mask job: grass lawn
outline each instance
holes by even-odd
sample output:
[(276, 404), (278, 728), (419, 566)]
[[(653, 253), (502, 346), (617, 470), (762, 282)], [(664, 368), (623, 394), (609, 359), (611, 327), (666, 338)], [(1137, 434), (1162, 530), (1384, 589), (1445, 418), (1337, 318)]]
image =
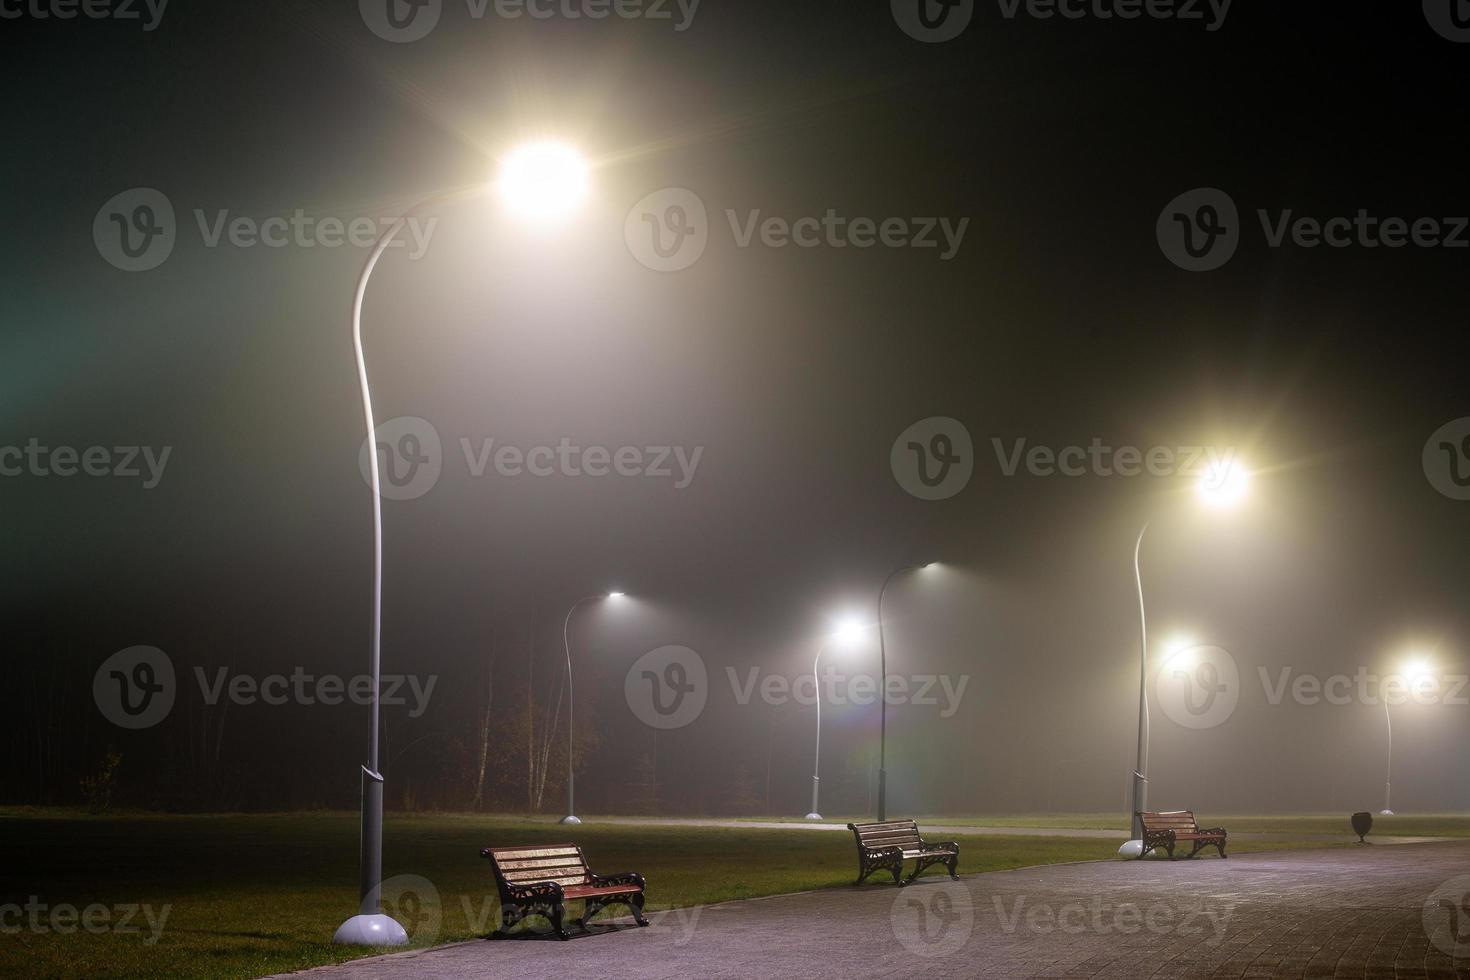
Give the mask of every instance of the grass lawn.
[[(104, 905), (119, 918), (128, 906), (144, 907), (162, 927), (156, 933), (143, 911), (132, 918), (136, 932), (30, 930), (31, 913), (11, 914), (2, 924), (20, 929), (0, 940), (0, 976), (65, 977), (253, 977), (348, 959), (363, 953), (330, 946), (331, 933), (356, 906), (357, 818), (352, 812), (269, 815), (86, 815), (66, 810), (0, 810), (0, 831), (7, 845), (0, 904), (37, 900), (48, 908), (39, 915), (44, 925), (56, 906)], [(432, 891), (417, 887), (401, 906), (391, 884), (385, 897), (420, 945), (473, 938), (494, 928), (494, 886), (477, 850), (488, 844), (556, 842), (573, 838), (586, 849), (594, 868), (603, 873), (638, 870), (648, 878), (650, 911), (849, 884), (856, 868), (852, 839), (847, 833), (702, 827), (602, 825), (562, 828), (550, 820), (476, 815), (389, 816), (385, 842), (385, 880), (414, 875), (431, 883)], [(961, 874), (1112, 857), (1116, 841), (1062, 837), (962, 837)], [(1322, 832), (1315, 818), (1305, 818), (1271, 841), (1242, 841), (1235, 851), (1303, 845), (1290, 834)], [(1013, 825), (1066, 825), (1067, 817), (1016, 817)], [(994, 825), (1003, 818), (968, 818), (976, 825)], [(1470, 820), (1460, 818), (1460, 836), (1470, 832)], [(1083, 818), (1076, 826), (1112, 826)]]
[[(1261, 815), (1222, 814), (1200, 810), (1196, 817), (1207, 826), (1224, 826), (1234, 834), (1341, 835), (1355, 839), (1351, 830), (1349, 814)], [(1128, 829), (1127, 817), (1117, 813), (1095, 814), (1015, 814), (920, 818), (920, 822), (939, 823), (949, 826), (1004, 827), (1034, 827), (1060, 829), (1110, 829), (1125, 833)], [(1437, 814), (1382, 816), (1375, 814), (1373, 836), (1470, 837), (1470, 814)]]

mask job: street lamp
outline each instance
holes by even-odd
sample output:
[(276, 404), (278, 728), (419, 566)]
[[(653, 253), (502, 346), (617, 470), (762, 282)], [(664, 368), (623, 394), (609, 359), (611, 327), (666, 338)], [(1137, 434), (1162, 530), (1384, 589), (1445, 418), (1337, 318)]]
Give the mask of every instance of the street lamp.
[(878, 790), (878, 809), (877, 818), (880, 822), (886, 820), (886, 711), (887, 695), (886, 649), (883, 626), (883, 599), (887, 588), (894, 578), (907, 572), (937, 568), (937, 563), (930, 562), (902, 567), (892, 572), (885, 580), (880, 590), (878, 600), (878, 630), (880, 645), (880, 676), (879, 680), (880, 700), (880, 748)]
[[(1136, 539), (1134, 554), (1135, 581), (1139, 605), (1140, 629), (1140, 675), (1138, 732), (1132, 790), (1131, 838), (1119, 848), (1119, 856), (1137, 857), (1143, 854), (1143, 829), (1140, 815), (1147, 808), (1147, 769), (1150, 729), (1147, 694), (1148, 668), (1148, 645), (1145, 607), (1140, 564), (1141, 547), (1149, 525), (1146, 521)], [(1213, 509), (1227, 509), (1237, 505), (1245, 498), (1250, 482), (1250, 473), (1239, 461), (1232, 459), (1212, 462), (1195, 487), (1202, 504)]]
[(568, 741), (567, 814), (559, 822), (564, 825), (579, 825), (582, 821), (575, 815), (574, 798), (573, 717), (574, 704), (573, 697), (573, 679), (568, 630), (573, 613), (580, 605), (595, 600), (610, 600), (624, 598), (626, 594), (617, 590), (603, 594), (597, 594), (586, 596), (576, 601), (569, 609), (564, 622), (564, 648), (566, 657), (568, 700)]
[[(340, 944), (376, 946), (405, 945), (409, 938), (401, 925), (382, 912), (379, 890), (382, 866), (382, 815), (384, 778), (379, 769), (382, 544), (381, 481), (376, 439), (376, 430), (361, 332), (362, 309), (369, 280), (381, 256), (407, 224), (409, 219), (430, 206), (479, 195), (489, 188), (433, 194), (411, 207), (384, 232), (370, 252), (356, 284), (351, 314), (354, 349), (368, 443), (369, 471), (373, 505), (373, 558), (370, 665), (370, 730), (368, 763), (361, 766), (360, 911), (338, 928), (333, 941)], [(575, 151), (559, 144), (537, 143), (517, 150), (504, 160), (494, 188), (506, 206), (529, 221), (546, 226), (566, 218), (587, 194), (587, 166)]]
[(807, 820), (821, 820), (818, 803), (821, 720), (821, 707), (822, 699), (819, 672), (819, 662), (828, 642), (833, 641), (843, 644), (851, 644), (862, 634), (863, 626), (857, 619), (848, 618), (839, 623), (836, 629), (820, 644), (814, 659), (814, 692), (816, 696), (816, 731), (811, 812), (806, 815)]
[[(1391, 807), (1392, 766), (1393, 754), (1392, 720), (1390, 708), (1390, 700), (1386, 691), (1379, 691), (1384, 701), (1387, 736), (1387, 748), (1385, 794), (1384, 808), (1380, 811), (1380, 815), (1391, 816), (1395, 815)], [(1432, 668), (1426, 659), (1417, 659), (1407, 665), (1404, 675), (1411, 689), (1418, 681), (1432, 676)]]

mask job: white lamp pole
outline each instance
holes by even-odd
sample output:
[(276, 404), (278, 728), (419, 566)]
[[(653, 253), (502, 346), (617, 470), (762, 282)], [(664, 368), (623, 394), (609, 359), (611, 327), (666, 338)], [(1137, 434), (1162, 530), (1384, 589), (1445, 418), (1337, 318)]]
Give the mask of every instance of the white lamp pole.
[(886, 646), (884, 637), (883, 600), (887, 588), (894, 578), (907, 572), (933, 567), (934, 562), (906, 566), (896, 570), (887, 577), (880, 589), (878, 600), (878, 629), (880, 649), (880, 676), (879, 680), (880, 702), (880, 748), (879, 761), (877, 821), (886, 821), (886, 715), (887, 693)]
[(819, 666), (820, 658), (826, 646), (825, 639), (819, 647), (814, 660), (813, 674), (814, 678), (814, 690), (816, 697), (816, 725), (811, 812), (806, 815), (807, 820), (822, 820), (818, 803), (819, 789), (819, 774), (822, 696), (821, 691), (819, 672)]
[[(1150, 734), (1150, 721), (1147, 696), (1148, 664), (1148, 648), (1145, 606), (1140, 564), (1141, 546), (1150, 524), (1145, 522), (1136, 540), (1134, 555), (1135, 582), (1139, 606), (1140, 644), (1140, 679), (1138, 725), (1135, 767), (1133, 771), (1130, 820), (1131, 838), (1119, 848), (1119, 855), (1125, 857), (1140, 857), (1143, 852), (1143, 832), (1141, 814), (1147, 809), (1148, 786), (1147, 771)], [(1250, 473), (1238, 460), (1230, 458), (1213, 464), (1200, 480), (1197, 488), (1203, 503), (1214, 508), (1232, 508), (1245, 497), (1250, 483)]]
[(1134, 559), (1135, 579), (1139, 605), (1140, 631), (1140, 680), (1138, 725), (1135, 767), (1132, 780), (1131, 839), (1120, 848), (1120, 855), (1141, 856), (1143, 831), (1140, 815), (1147, 807), (1147, 767), (1150, 730), (1147, 695), (1148, 655), (1146, 613), (1141, 578), (1140, 556), (1142, 543), (1149, 525), (1145, 523), (1136, 540)]
[(332, 940), (338, 944), (382, 946), (407, 944), (409, 938), (401, 925), (382, 912), (380, 891), (384, 778), (379, 769), (381, 617), (382, 595), (382, 521), (380, 469), (375, 424), (361, 332), (361, 315), (368, 283), (377, 263), (410, 218), (431, 205), (461, 196), (457, 194), (436, 194), (415, 204), (383, 233), (368, 256), (357, 282), (352, 308), (353, 341), (366, 430), (373, 513), (373, 556), (370, 663), (370, 730), (368, 763), (361, 766), (360, 901), (358, 913), (340, 926)]
[[(361, 316), (368, 283), (379, 260), (411, 218), (433, 205), (478, 195), (483, 189), (432, 194), (407, 210), (380, 237), (367, 258), (357, 282), (352, 308), (353, 341), (367, 438), (373, 509), (373, 560), (370, 663), (370, 731), (368, 761), (361, 768), (360, 900), (358, 913), (342, 924), (334, 935), (333, 943), (374, 946), (403, 945), (409, 941), (404, 927), (382, 912), (380, 889), (382, 866), (382, 826), (384, 778), (379, 768), (382, 551), (381, 480), (376, 441), (376, 429), (362, 339)], [(585, 191), (586, 166), (573, 151), (547, 143), (526, 147), (506, 160), (498, 187), (507, 201), (525, 214), (551, 218), (568, 212)]]
[(1387, 756), (1386, 767), (1385, 800), (1384, 807), (1380, 815), (1390, 816), (1394, 814), (1391, 805), (1391, 786), (1393, 747), (1393, 733), (1389, 698), (1385, 695), (1384, 699), (1385, 715), (1387, 730)]
[[(1380, 685), (1380, 692), (1384, 702), (1387, 739), (1387, 749), (1384, 808), (1379, 815), (1390, 816), (1395, 815), (1392, 808), (1391, 793), (1392, 785), (1393, 733), (1390, 696), (1384, 685)], [(1420, 658), (1407, 665), (1404, 669), (1403, 677), (1410, 690), (1422, 680), (1434, 678), (1434, 669), (1425, 658)]]
[(583, 822), (575, 815), (574, 795), (573, 714), (574, 709), (572, 664), (569, 641), (569, 626), (574, 612), (580, 605), (597, 599), (618, 598), (622, 596), (621, 592), (589, 595), (577, 600), (569, 609), (564, 622), (564, 647), (566, 659), (568, 700), (568, 737), (567, 754), (568, 758), (567, 791), (567, 814), (559, 822), (564, 825), (578, 825)]

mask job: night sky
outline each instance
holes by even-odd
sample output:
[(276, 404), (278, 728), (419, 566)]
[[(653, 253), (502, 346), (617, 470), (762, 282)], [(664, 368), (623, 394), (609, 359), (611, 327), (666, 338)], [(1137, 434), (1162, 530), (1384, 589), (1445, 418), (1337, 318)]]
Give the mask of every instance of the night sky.
[[(706, 0), (667, 19), (511, 19), (448, 0), (433, 31), (411, 44), (382, 40), (352, 2), (169, 3), (159, 19), (39, 19), (1, 0), (4, 53), (3, 446), (171, 448), (160, 479), (4, 475), (5, 658), (18, 706), (0, 726), (15, 751), (0, 801), (65, 803), (108, 746), (123, 753), (122, 802), (189, 807), (355, 806), (367, 715), (361, 707), (231, 706), (214, 783), (199, 789), (182, 776), (204, 710), (189, 679), (167, 724), (137, 733), (111, 727), (92, 701), (92, 674), (112, 653), (141, 643), (166, 650), (178, 671), (358, 673), (367, 667), (372, 502), (357, 465), (363, 436), (348, 313), (365, 248), (208, 244), (218, 221), (304, 215), (378, 220), (433, 192), (489, 181), (497, 159), (526, 138), (571, 141), (594, 163), (589, 204), (560, 234), (531, 233), (480, 200), (440, 208), (426, 255), (389, 252), (368, 290), (364, 330), (377, 419), (425, 418), (443, 440), (442, 476), (423, 497), (385, 501), (384, 671), (438, 676), (435, 700), (420, 718), (388, 710), (389, 804), (465, 805), (459, 768), (487, 671), (509, 693), (557, 677), (566, 607), (590, 591), (626, 589), (628, 604), (586, 607), (572, 626), (579, 710), (600, 736), (586, 807), (602, 809), (652, 741), (619, 692), (634, 660), (668, 643), (697, 650), (712, 678), (706, 713), (656, 748), (667, 811), (720, 812), (727, 786), (772, 764), (772, 809), (799, 813), (810, 782), (810, 707), (736, 702), (726, 669), (799, 676), (837, 614), (874, 618), (878, 585), (896, 567), (939, 560), (936, 575), (896, 579), (885, 603), (890, 671), (970, 678), (954, 715), (890, 707), (891, 811), (1125, 810), (1138, 704), (1134, 536), (1150, 520), (1142, 557), (1151, 635), (1185, 634), (1230, 651), (1241, 669), (1240, 707), (1224, 725), (1193, 731), (1154, 717), (1153, 802), (1202, 809), (1376, 809), (1384, 762), (1382, 706), (1269, 704), (1258, 673), (1390, 671), (1410, 646), (1427, 650), (1444, 673), (1468, 669), (1464, 553), (1470, 506), (1435, 489), (1422, 460), (1432, 433), (1470, 413), (1463, 344), (1469, 203), (1461, 144), (1470, 47), (1437, 34), (1419, 3), (1317, 2), (1194, 5), (1203, 20), (1040, 17), (984, 2), (953, 41), (915, 41), (884, 2)], [(1006, 474), (995, 447), (1090, 445), (1234, 447), (1255, 473), (1250, 500), (1236, 512), (1202, 515), (1182, 477)], [(1463, 757), (1465, 707), (1406, 705), (1395, 717), (1395, 793), (1418, 812), (1470, 807)], [(472, 475), (460, 440), (525, 448), (559, 445), (701, 450), (692, 478)], [(973, 478), (949, 499), (919, 500), (896, 480), (889, 451), (909, 425), (936, 416), (958, 420), (973, 439)], [(107, 261), (93, 235), (99, 208), (134, 187), (160, 190), (176, 213), (176, 244), (156, 269), (127, 273)], [(1237, 208), (1238, 251), (1215, 271), (1181, 270), (1155, 235), (1165, 205), (1196, 187), (1222, 190)], [(635, 203), (666, 188), (686, 188), (707, 207), (705, 253), (681, 272), (647, 268), (624, 236)], [(934, 225), (939, 247), (781, 247), (738, 240), (754, 213), (788, 220), (837, 217)], [(1356, 217), (1432, 219), (1459, 247), (1270, 244), (1280, 219)], [(823, 713), (835, 810), (861, 812), (877, 706)], [(876, 672), (875, 636), (841, 662)], [(965, 231), (948, 258), (942, 229)]]

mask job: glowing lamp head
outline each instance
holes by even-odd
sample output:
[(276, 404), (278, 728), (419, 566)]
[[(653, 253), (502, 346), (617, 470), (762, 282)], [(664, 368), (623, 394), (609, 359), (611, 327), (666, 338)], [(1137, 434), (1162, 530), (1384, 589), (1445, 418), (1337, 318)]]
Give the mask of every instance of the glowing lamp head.
[(1198, 644), (1194, 637), (1184, 634), (1179, 634), (1168, 637), (1164, 646), (1164, 664), (1169, 668), (1181, 670), (1192, 670), (1199, 658), (1197, 650)]
[(864, 629), (862, 622), (855, 617), (849, 615), (838, 622), (832, 634), (832, 639), (840, 645), (853, 645), (861, 636)]
[(1250, 482), (1250, 473), (1239, 460), (1231, 458), (1211, 462), (1198, 483), (1198, 492), (1203, 502), (1209, 507), (1224, 509), (1236, 506), (1246, 497)]
[(556, 225), (568, 218), (582, 203), (588, 192), (588, 166), (576, 150), (563, 144), (548, 142), (539, 142), (523, 146), (515, 150), (502, 161), (496, 187), (502, 200), (508, 208), (532, 223), (543, 226)]
[(1433, 667), (1427, 658), (1416, 658), (1407, 663), (1404, 668), (1404, 675), (1411, 684), (1420, 682), (1433, 677)]

